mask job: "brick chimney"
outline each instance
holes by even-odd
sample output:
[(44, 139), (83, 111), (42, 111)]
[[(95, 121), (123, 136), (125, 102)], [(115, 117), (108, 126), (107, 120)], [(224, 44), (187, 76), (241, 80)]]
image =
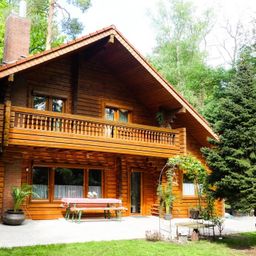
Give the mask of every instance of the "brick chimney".
[(15, 14), (10, 14), (7, 19), (6, 22), (5, 38), (4, 45), (4, 49), (3, 62), (8, 64), (16, 61), (22, 58), (27, 57), (29, 53), (30, 37), (30, 31), (31, 23), (29, 19), (25, 17), (26, 15), (26, 10), (25, 1), (21, 1), (20, 4), (20, 10), (19, 15)]

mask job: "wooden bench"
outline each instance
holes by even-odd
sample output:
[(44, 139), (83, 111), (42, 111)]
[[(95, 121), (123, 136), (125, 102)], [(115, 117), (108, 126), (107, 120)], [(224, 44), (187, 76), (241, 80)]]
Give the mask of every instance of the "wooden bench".
[(104, 214), (104, 218), (110, 218), (111, 214), (111, 212), (115, 212), (115, 214), (117, 218), (121, 218), (121, 214), (123, 210), (124, 211), (128, 209), (122, 206), (122, 201), (118, 199), (104, 198), (88, 199), (90, 198), (63, 198), (62, 201), (63, 205), (66, 209), (65, 219), (69, 219), (72, 215), (72, 221), (77, 220), (80, 222), (83, 212), (103, 212)]

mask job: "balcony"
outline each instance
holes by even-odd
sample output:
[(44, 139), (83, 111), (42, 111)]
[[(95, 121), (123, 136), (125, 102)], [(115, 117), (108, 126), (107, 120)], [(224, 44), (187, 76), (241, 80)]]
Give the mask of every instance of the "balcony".
[(184, 128), (173, 130), (169, 129), (129, 123), (121, 123), (95, 118), (70, 114), (36, 110), (35, 109), (11, 106), (11, 120), (8, 145), (32, 146), (67, 149), (82, 150), (98, 151), (116, 153), (160, 157), (168, 157), (182, 153), (185, 130)]

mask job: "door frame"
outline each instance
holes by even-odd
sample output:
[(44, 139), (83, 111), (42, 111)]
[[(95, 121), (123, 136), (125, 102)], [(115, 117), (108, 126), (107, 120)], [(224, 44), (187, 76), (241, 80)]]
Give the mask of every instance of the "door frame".
[[(131, 168), (128, 174), (128, 208), (129, 206), (128, 211), (130, 215), (144, 215), (144, 195), (143, 191), (144, 181), (144, 170), (139, 168)], [(141, 212), (139, 213), (132, 213), (131, 210), (131, 173), (134, 173), (132, 172), (137, 172), (141, 173), (141, 186), (140, 193), (141, 191), (140, 200), (141, 201), (140, 204)]]

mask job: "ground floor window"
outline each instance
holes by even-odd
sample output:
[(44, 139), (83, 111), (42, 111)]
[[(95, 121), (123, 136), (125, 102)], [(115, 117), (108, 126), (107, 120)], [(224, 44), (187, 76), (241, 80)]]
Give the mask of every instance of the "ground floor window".
[(48, 189), (49, 183), (49, 168), (47, 167), (33, 167), (32, 170), (32, 189), (35, 194), (31, 197), (34, 199), (48, 199), (49, 197)]
[(84, 179), (84, 173), (83, 169), (62, 168), (56, 168), (54, 171), (54, 199), (68, 198), (82, 198), (84, 195), (84, 185), (83, 187)]
[(88, 192), (94, 193), (98, 197), (102, 197), (102, 170), (94, 170), (90, 169), (88, 173)]
[(186, 174), (183, 174), (183, 196), (195, 196), (195, 188), (194, 181), (187, 176)]
[(89, 191), (98, 197), (98, 198), (103, 197), (103, 169), (91, 169), (64, 167), (49, 167), (33, 166), (31, 173), (31, 182), (33, 191), (38, 195), (32, 197), (32, 200), (46, 200), (52, 202), (55, 200), (59, 200), (62, 198), (80, 198), (87, 197)]

